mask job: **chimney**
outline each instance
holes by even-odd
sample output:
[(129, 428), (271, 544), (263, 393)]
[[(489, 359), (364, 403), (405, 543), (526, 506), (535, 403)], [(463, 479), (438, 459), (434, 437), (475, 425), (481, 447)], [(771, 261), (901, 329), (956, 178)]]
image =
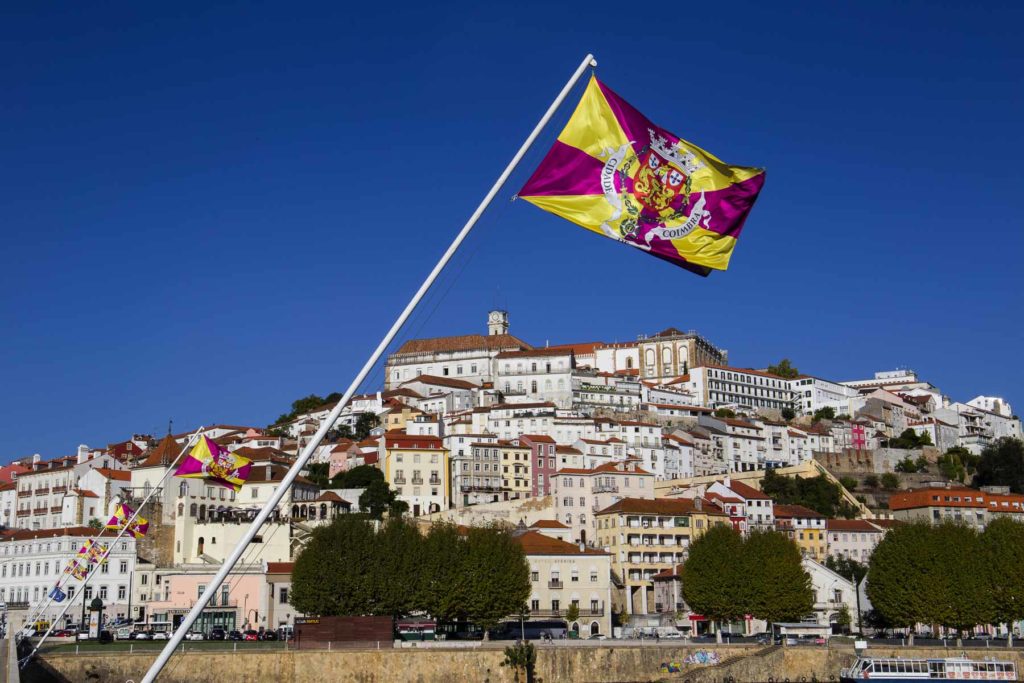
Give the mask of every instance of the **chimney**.
[(699, 512), (702, 511), (703, 503), (703, 498), (699, 496), (694, 498), (694, 504), (695, 510)]
[(731, 488), (731, 479), (729, 476), (725, 476), (723, 480), (723, 485), (727, 488)]
[(89, 447), (84, 444), (80, 444), (77, 449), (76, 464), (81, 464), (89, 460)]
[(272, 471), (272, 467), (271, 463), (267, 462), (269, 463), (266, 466), (266, 477), (267, 481), (271, 481)]
[(579, 543), (579, 552), (581, 553), (585, 552), (585, 543), (581, 540)]
[(37, 464), (41, 461), (41, 455), (37, 453), (32, 455), (32, 457), (31, 461), (33, 466)]

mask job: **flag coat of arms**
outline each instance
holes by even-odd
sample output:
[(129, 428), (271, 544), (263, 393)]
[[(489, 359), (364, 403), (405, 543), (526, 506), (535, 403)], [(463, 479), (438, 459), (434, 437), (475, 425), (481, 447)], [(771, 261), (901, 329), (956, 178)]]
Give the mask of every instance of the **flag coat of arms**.
[(524, 200), (587, 229), (636, 247), (701, 275), (726, 269), (743, 225), (765, 181), (764, 169), (727, 165), (713, 155), (659, 127), (593, 76), (573, 114), (546, 157), (517, 195)]
[(251, 461), (247, 458), (234, 454), (217, 444), (204, 435), (192, 449), (175, 472), (175, 476), (186, 478), (199, 478), (224, 487), (239, 491), (247, 479), (251, 468)]
[(118, 532), (126, 528), (134, 538), (139, 539), (143, 537), (148, 531), (149, 525), (148, 520), (139, 516), (132, 520), (135, 510), (126, 504), (118, 504), (115, 508), (114, 514), (104, 527), (108, 530)]
[(70, 574), (75, 578), (79, 580), (83, 580), (88, 576), (89, 564), (80, 562), (77, 560), (71, 560), (63, 572), (66, 574)]
[(88, 564), (93, 564), (98, 562), (107, 563), (106, 556), (108, 548), (107, 544), (102, 544), (90, 539), (85, 542), (78, 552), (78, 559)]

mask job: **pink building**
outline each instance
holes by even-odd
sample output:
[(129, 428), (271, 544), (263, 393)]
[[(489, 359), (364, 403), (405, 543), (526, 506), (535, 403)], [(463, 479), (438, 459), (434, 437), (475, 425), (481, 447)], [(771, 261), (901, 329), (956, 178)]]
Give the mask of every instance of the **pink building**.
[[(234, 571), (220, 588), (193, 626), (193, 630), (208, 634), (213, 627), (220, 627), (228, 631), (233, 630), (258, 629), (267, 626), (269, 592), (262, 566), (257, 565)], [(165, 573), (161, 570), (159, 579), (160, 585), (153, 585), (151, 599), (144, 603), (145, 619), (158, 630), (175, 629), (212, 581), (215, 571), (186, 565)], [(276, 628), (277, 624), (271, 624), (269, 628)]]
[(548, 435), (521, 435), (517, 440), (523, 445), (528, 446), (531, 450), (531, 480), (533, 497), (550, 495), (552, 479), (557, 472), (556, 449), (556, 442)]

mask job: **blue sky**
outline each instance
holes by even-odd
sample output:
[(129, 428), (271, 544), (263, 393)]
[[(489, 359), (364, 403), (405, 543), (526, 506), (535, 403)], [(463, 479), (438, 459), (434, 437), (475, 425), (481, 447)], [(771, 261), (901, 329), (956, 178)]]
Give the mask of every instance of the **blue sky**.
[(714, 3), (650, 6), (624, 15), (622, 3), (519, 3), (333, 3), (11, 6), (0, 21), (0, 235), (0, 420), (3, 460), (38, 452), (50, 457), (148, 432), (213, 423), (266, 424), (298, 396), (343, 389), (584, 54), (596, 53), (601, 78), (655, 121), (732, 163), (767, 167), (767, 182), (728, 271), (702, 279), (509, 199), (544, 153), (571, 110), (565, 107), (470, 240), (406, 336), (482, 332), (488, 308), (508, 307), (514, 333), (535, 344), (630, 339), (671, 326), (696, 329), (729, 351), (735, 365), (759, 367), (787, 355), (804, 371), (840, 380), (907, 365), (959, 400), (985, 392), (1021, 402), (1022, 294), (1021, 123), (1024, 118), (1024, 7), (1018, 3)]

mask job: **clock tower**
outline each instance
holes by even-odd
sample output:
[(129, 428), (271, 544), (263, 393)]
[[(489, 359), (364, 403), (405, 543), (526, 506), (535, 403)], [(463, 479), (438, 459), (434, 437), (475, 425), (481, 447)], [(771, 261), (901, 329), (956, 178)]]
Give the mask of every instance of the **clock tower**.
[(503, 335), (509, 333), (508, 311), (494, 310), (489, 313), (488, 320), (488, 335)]

